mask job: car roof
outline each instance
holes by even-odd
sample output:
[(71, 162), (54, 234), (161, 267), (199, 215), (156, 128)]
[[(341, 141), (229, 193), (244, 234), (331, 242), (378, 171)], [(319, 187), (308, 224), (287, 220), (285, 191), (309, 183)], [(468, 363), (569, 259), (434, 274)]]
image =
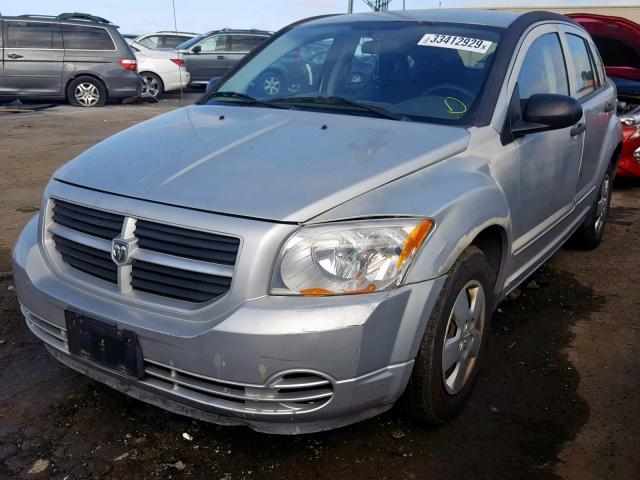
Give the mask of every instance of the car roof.
[[(57, 16), (48, 15), (28, 14), (12, 16), (4, 16), (0, 15), (0, 20), (25, 21), (32, 21), (71, 24), (73, 25), (95, 27), (112, 28), (116, 29), (120, 27), (105, 19), (100, 17), (94, 17), (90, 15), (77, 13), (75, 14), (65, 13)], [(80, 18), (84, 16), (87, 18)]]
[(202, 36), (208, 36), (214, 34), (253, 34), (258, 35), (269, 36), (273, 35), (273, 32), (253, 29), (222, 29), (218, 30), (213, 30), (201, 35)]
[[(479, 25), (500, 28), (507, 28), (520, 17), (526, 14), (517, 12), (468, 9), (461, 8), (459, 9), (431, 9), (400, 11), (372, 12), (319, 17), (303, 23), (306, 25), (311, 24), (334, 23), (366, 21), (395, 21), (418, 22), (455, 23), (460, 24)], [(565, 20), (571, 22), (570, 18)]]

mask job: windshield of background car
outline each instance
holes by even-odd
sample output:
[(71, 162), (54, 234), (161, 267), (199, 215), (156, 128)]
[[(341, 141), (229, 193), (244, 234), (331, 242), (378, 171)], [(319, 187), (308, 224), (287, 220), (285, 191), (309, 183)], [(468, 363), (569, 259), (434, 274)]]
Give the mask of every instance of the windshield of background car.
[(198, 36), (197, 36), (185, 41), (177, 46), (177, 49), (182, 50), (187, 50), (208, 36), (207, 34), (203, 34)]
[[(500, 36), (501, 29), (460, 24), (395, 21), (367, 21), (361, 22), (314, 25), (298, 27), (278, 37), (220, 85), (215, 91), (241, 93), (262, 101), (276, 102), (283, 105), (296, 102), (294, 107), (336, 111), (347, 108), (345, 102), (332, 104), (316, 103), (307, 105), (295, 98), (336, 97), (381, 108), (414, 120), (441, 123), (465, 124), (470, 119), (484, 86)], [(207, 103), (211, 104), (231, 101), (214, 95)]]

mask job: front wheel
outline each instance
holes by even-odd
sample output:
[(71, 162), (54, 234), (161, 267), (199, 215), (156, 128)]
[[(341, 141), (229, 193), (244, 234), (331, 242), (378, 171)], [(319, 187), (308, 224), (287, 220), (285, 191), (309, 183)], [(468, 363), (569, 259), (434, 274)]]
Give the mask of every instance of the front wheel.
[(475, 246), (470, 246), (463, 253), (452, 268), (429, 319), (419, 350), (409, 384), (401, 400), (404, 410), (414, 419), (435, 424), (446, 423), (461, 411), (471, 392), (489, 332), (493, 300), (492, 290), (495, 282), (496, 274), (492, 269), (485, 254)]
[(604, 233), (609, 214), (612, 194), (612, 187), (614, 176), (614, 166), (611, 165), (602, 179), (596, 199), (583, 223), (574, 234), (569, 241), (569, 245), (575, 248), (585, 250), (592, 250), (599, 246), (603, 238)]
[(82, 76), (73, 80), (69, 85), (67, 89), (67, 98), (71, 105), (81, 107), (100, 107), (105, 105), (107, 98), (106, 89), (103, 83), (99, 80), (95, 78), (87, 76)]

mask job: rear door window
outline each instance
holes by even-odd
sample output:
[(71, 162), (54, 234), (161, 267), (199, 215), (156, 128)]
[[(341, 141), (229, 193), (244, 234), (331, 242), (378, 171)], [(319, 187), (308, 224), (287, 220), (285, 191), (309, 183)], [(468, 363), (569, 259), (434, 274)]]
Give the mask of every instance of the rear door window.
[(250, 52), (254, 48), (255, 44), (254, 40), (254, 36), (250, 35), (228, 35), (228, 51), (236, 53), (243, 53)]
[(5, 48), (43, 49), (52, 49), (54, 42), (54, 32), (52, 24), (48, 23), (30, 22), (6, 22), (6, 34), (7, 42)]
[(576, 84), (576, 91), (575, 96), (578, 100), (596, 90), (596, 77), (587, 46), (586, 40), (579, 36), (571, 34), (566, 35), (567, 42), (573, 63), (573, 74)]
[(254, 35), (253, 37), (252, 35), (252, 42), (253, 48), (255, 48), (261, 45), (270, 37), (262, 36), (258, 36)]
[(93, 50), (112, 51), (116, 49), (111, 37), (105, 29), (97, 27), (89, 27), (70, 25), (63, 25), (62, 27), (65, 49), (74, 50)]
[(556, 33), (549, 33), (541, 36), (535, 40), (529, 48), (521, 68), (518, 78), (518, 87), (521, 100), (526, 100), (535, 94), (549, 93), (569, 95), (569, 90), (567, 72), (565, 61), (559, 37)]

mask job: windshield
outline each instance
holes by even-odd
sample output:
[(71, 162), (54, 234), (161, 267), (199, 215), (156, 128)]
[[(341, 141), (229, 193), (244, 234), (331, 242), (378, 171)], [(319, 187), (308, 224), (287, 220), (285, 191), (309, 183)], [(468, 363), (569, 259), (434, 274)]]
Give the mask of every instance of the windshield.
[[(484, 85), (500, 35), (500, 30), (486, 27), (452, 24), (375, 21), (306, 26), (296, 28), (277, 38), (216, 89), (218, 93), (232, 92), (250, 96), (259, 101), (282, 105), (289, 103), (299, 109), (329, 110), (333, 112), (365, 115), (373, 113), (368, 109), (355, 107), (355, 103), (365, 106), (371, 106), (404, 119), (445, 123), (463, 124), (470, 118)], [(214, 94), (206, 103), (233, 102), (231, 98)]]
[(180, 44), (176, 47), (179, 50), (186, 50), (190, 48), (208, 36), (207, 34), (203, 34), (192, 38)]

